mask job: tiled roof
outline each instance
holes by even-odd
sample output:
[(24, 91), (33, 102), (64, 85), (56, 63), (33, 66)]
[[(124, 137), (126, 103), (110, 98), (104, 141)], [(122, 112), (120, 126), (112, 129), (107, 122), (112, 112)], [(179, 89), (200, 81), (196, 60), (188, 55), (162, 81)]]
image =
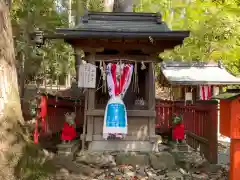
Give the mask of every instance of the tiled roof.
[(215, 85), (219, 84), (240, 84), (240, 78), (238, 78), (229, 73), (221, 64), (207, 63), (191, 62), (193, 63), (177, 62), (172, 61), (170, 62), (165, 62), (161, 63), (161, 72), (162, 74), (170, 84), (189, 85), (196, 85), (200, 84), (202, 85), (207, 84), (211, 84)]
[(76, 29), (83, 30), (87, 30), (91, 31), (96, 30), (108, 31), (127, 32), (163, 32), (170, 31), (166, 24), (160, 20), (161, 21), (157, 21), (158, 17), (158, 15), (157, 14), (149, 13), (89, 13), (87, 17), (84, 18), (88, 19), (85, 22), (83, 18), (83, 20), (76, 28)]
[(94, 37), (98, 36), (106, 37), (110, 36), (117, 37), (115, 36), (122, 37), (130, 36), (135, 37), (147, 37), (151, 36), (156, 37), (177, 38), (182, 40), (190, 35), (188, 31), (171, 31), (166, 24), (162, 21), (160, 13), (118, 13), (110, 12), (112, 13), (106, 12), (93, 12), (89, 13), (82, 17), (80, 23), (76, 27), (72, 28), (60, 28), (56, 30), (56, 33), (63, 34), (67, 37), (73, 37), (79, 36), (84, 37), (82, 36)]

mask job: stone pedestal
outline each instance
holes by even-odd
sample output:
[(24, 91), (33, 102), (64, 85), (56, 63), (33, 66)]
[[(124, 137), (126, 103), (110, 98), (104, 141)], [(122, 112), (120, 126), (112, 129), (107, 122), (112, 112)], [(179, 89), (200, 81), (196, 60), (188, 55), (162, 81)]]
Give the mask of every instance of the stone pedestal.
[(188, 152), (189, 150), (189, 148), (187, 144), (185, 143), (180, 143), (176, 145), (178, 151), (183, 152)]
[(152, 143), (149, 141), (129, 141), (115, 140), (109, 141), (111, 140), (106, 140), (102, 141), (93, 141), (89, 143), (88, 151), (116, 151), (133, 152), (151, 152), (153, 148), (153, 143)]
[(73, 159), (74, 154), (75, 154), (79, 147), (79, 143), (81, 142), (77, 141), (73, 141), (68, 143), (63, 144), (65, 143), (60, 144), (57, 146), (58, 150), (58, 155), (63, 156), (69, 156), (70, 158), (70, 155)]

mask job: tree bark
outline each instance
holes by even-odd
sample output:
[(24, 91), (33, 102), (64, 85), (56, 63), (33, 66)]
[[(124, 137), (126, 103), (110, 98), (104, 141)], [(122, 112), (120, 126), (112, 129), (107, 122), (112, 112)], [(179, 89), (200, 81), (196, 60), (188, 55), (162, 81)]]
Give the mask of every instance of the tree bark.
[(113, 12), (133, 12), (133, 0), (114, 0), (113, 8)]
[(113, 9), (114, 0), (104, 0), (104, 11), (107, 12), (111, 12)]
[[(0, 0), (0, 163), (0, 180), (12, 180), (17, 179), (14, 174), (14, 168), (18, 161), (21, 155), (24, 140), (23, 139), (21, 125), (23, 122), (19, 94), (17, 78), (16, 65), (14, 49), (13, 43), (12, 30), (9, 15), (9, 8), (7, 5), (5, 0)], [(11, 157), (11, 161), (10, 161), (9, 157)]]

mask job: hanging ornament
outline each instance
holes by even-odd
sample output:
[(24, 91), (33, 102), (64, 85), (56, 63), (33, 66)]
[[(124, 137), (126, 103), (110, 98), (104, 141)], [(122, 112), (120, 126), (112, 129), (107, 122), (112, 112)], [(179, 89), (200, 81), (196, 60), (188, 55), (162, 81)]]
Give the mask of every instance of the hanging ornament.
[(146, 67), (143, 61), (141, 63), (141, 70), (145, 70), (146, 68)]
[(138, 71), (137, 62), (135, 62), (134, 73), (135, 73), (135, 77), (134, 88), (135, 86), (134, 91), (135, 93), (139, 93), (138, 80)]
[(192, 101), (192, 92), (186, 92), (185, 95), (185, 101)]
[(193, 104), (193, 100), (192, 93), (193, 88), (191, 88), (191, 92), (187, 92), (186, 87), (185, 89), (185, 104), (186, 106), (187, 102), (191, 102), (189, 103)]
[(121, 73), (121, 64), (117, 63), (116, 70), (117, 81), (119, 82)]
[[(113, 136), (119, 138), (123, 138), (126, 134), (127, 136), (127, 114), (125, 105), (122, 99), (123, 99), (124, 96), (131, 82), (131, 78), (133, 70), (133, 66), (130, 64), (115, 64), (109, 63), (107, 67), (107, 77), (108, 89), (110, 98), (107, 104), (104, 117), (103, 132), (103, 138), (106, 139)], [(117, 76), (120, 75), (119, 79)]]
[(107, 78), (106, 69), (106, 65), (104, 61), (103, 64), (103, 70), (104, 72), (103, 77), (103, 81), (104, 93), (107, 93)]
[(104, 65), (103, 61), (100, 61), (100, 68), (102, 80), (102, 84), (101, 88), (103, 93), (107, 92), (106, 91), (106, 73), (104, 67), (105, 63)]

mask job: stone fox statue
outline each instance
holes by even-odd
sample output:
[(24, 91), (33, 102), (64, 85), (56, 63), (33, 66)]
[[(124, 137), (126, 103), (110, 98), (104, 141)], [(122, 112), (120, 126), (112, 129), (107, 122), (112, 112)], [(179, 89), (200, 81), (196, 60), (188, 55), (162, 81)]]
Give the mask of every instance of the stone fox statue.
[(75, 139), (77, 135), (76, 130), (75, 119), (76, 115), (73, 111), (72, 113), (66, 113), (65, 116), (66, 121), (64, 123), (62, 130), (61, 139), (64, 143), (69, 142)]
[(184, 126), (182, 120), (182, 115), (178, 115), (174, 114), (173, 119), (172, 134), (172, 138), (174, 141), (181, 142), (183, 139), (184, 141)]

